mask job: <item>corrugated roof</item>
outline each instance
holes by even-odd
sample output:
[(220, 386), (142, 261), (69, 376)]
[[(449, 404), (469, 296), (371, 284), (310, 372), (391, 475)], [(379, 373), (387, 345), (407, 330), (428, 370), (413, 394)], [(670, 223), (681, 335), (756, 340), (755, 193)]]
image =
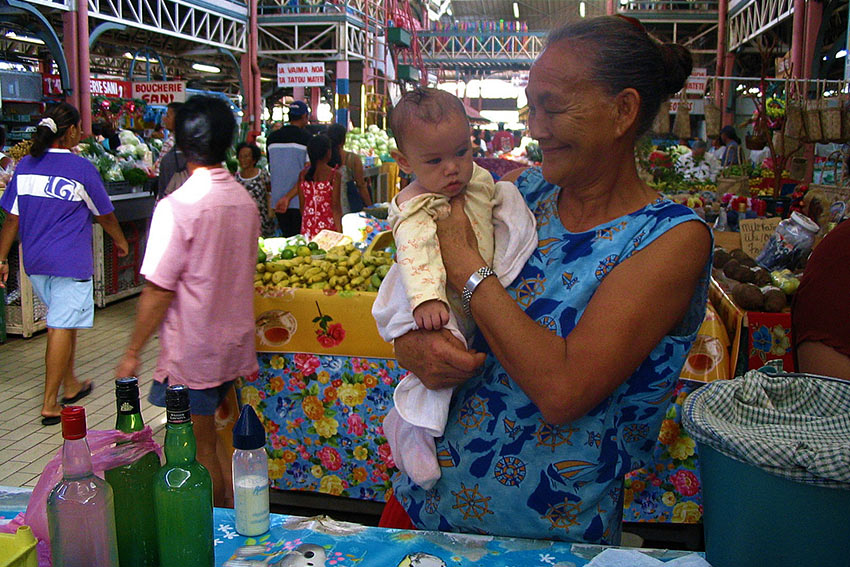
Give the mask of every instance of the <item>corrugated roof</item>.
[[(579, 11), (580, 0), (515, 0), (519, 8), (519, 20), (527, 23), (530, 30), (547, 30), (557, 23), (569, 21), (580, 18)], [(513, 10), (514, 0), (451, 0), (452, 18), (462, 21), (498, 20), (515, 21)], [(585, 17), (592, 17), (606, 14), (606, 0), (585, 0)]]

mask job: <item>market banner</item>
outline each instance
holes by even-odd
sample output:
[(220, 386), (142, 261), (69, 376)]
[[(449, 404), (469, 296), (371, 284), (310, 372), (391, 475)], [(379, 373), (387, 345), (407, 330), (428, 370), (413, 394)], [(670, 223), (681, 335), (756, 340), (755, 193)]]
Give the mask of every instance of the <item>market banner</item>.
[(256, 326), (255, 342), (257, 352), (276, 353), (305, 353), (380, 358), (394, 358), (393, 347), (379, 336), (371, 311), (372, 305), (377, 294), (373, 292), (364, 292), (282, 288), (269, 291), (257, 289), (254, 296), (254, 307)]
[(277, 87), (320, 87), (325, 85), (325, 62), (307, 62), (305, 63), (278, 63), (277, 70)]
[(120, 80), (110, 79), (90, 78), (90, 90), (92, 96), (104, 96), (110, 98), (132, 98), (132, 88), (130, 82)]
[(148, 104), (155, 105), (167, 105), (173, 102), (185, 102), (186, 98), (186, 81), (149, 81), (147, 82), (134, 82), (132, 85), (132, 98), (145, 100)]

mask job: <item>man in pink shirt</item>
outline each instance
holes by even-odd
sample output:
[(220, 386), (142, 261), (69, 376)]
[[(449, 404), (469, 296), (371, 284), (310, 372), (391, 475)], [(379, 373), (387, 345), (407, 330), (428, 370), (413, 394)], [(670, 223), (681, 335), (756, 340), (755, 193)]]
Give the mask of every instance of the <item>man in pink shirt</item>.
[(254, 342), (253, 281), (260, 223), (256, 206), (250, 196), (222, 165), (236, 125), (231, 109), (218, 97), (195, 96), (189, 99), (178, 112), (176, 120), (176, 144), (186, 157), (191, 176), (185, 184), (158, 203), (153, 216), (148, 243), (141, 271), (147, 280), (139, 302), (135, 327), (129, 344), (116, 372), (117, 377), (137, 375), (140, 366), (138, 354), (151, 334), (160, 326), (160, 351), (149, 398), (153, 404), (164, 406), (166, 385), (185, 384), (190, 390), (190, 405), (197, 446), (197, 460), (209, 470), (213, 481), (215, 506), (232, 506), (232, 487), (229, 460), (216, 435), (214, 414), (238, 378), (258, 371)]

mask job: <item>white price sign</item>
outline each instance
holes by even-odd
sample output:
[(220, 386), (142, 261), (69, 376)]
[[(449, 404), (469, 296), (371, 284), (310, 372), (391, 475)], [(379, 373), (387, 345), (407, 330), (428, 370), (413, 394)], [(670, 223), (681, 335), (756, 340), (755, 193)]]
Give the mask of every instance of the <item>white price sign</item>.
[(317, 87), (324, 86), (325, 82), (325, 62), (319, 62), (317, 63), (312, 62), (308, 63), (278, 63), (277, 72), (277, 83), (278, 87), (287, 87), (291, 86), (306, 87)]
[(703, 95), (705, 91), (708, 78), (707, 69), (705, 68), (693, 68), (691, 74), (687, 79), (685, 88), (687, 94), (694, 94)]

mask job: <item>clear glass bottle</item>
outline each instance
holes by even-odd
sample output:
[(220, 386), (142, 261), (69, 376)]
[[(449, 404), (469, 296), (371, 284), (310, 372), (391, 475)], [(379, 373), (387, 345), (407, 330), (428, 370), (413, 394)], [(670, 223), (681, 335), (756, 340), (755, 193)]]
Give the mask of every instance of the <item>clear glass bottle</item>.
[[(144, 455), (135, 462), (105, 471), (105, 478), (113, 489), (116, 513), (115, 518), (120, 563), (122, 567), (159, 567), (153, 492), (155, 479), (161, 465), (158, 455), (153, 451)], [(115, 380), (115, 390), (118, 409), (116, 428), (125, 433), (141, 431), (144, 427), (140, 406), (138, 380), (134, 376)]]
[(816, 223), (806, 216), (796, 211), (791, 214), (790, 218), (781, 221), (759, 255), (756, 259), (757, 263), (768, 270), (777, 270), (785, 268), (792, 268), (799, 260), (807, 255), (812, 249), (819, 227)]
[(214, 567), (213, 510), (213, 497), (211, 477), (206, 468), (196, 461), (196, 442), (190, 415), (188, 389), (182, 385), (171, 385), (166, 392), (167, 423), (164, 449), (166, 462), (157, 474), (154, 490), (154, 495), (160, 563), (164, 567)]
[(233, 430), (233, 446), (235, 450), (232, 457), (232, 471), (235, 513), (236, 517), (236, 531), (243, 536), (253, 537), (267, 532), (269, 528), (269, 492), (268, 457), (265, 448), (265, 429), (251, 406), (246, 403)]
[(52, 489), (47, 498), (47, 515), (53, 567), (118, 567), (118, 558), (114, 513), (113, 493), (109, 484), (95, 475), (92, 470), (91, 455), (86, 438), (86, 427), (85, 408), (78, 406), (66, 406), (61, 410), (62, 430), (64, 441), (62, 453), (63, 479)]

